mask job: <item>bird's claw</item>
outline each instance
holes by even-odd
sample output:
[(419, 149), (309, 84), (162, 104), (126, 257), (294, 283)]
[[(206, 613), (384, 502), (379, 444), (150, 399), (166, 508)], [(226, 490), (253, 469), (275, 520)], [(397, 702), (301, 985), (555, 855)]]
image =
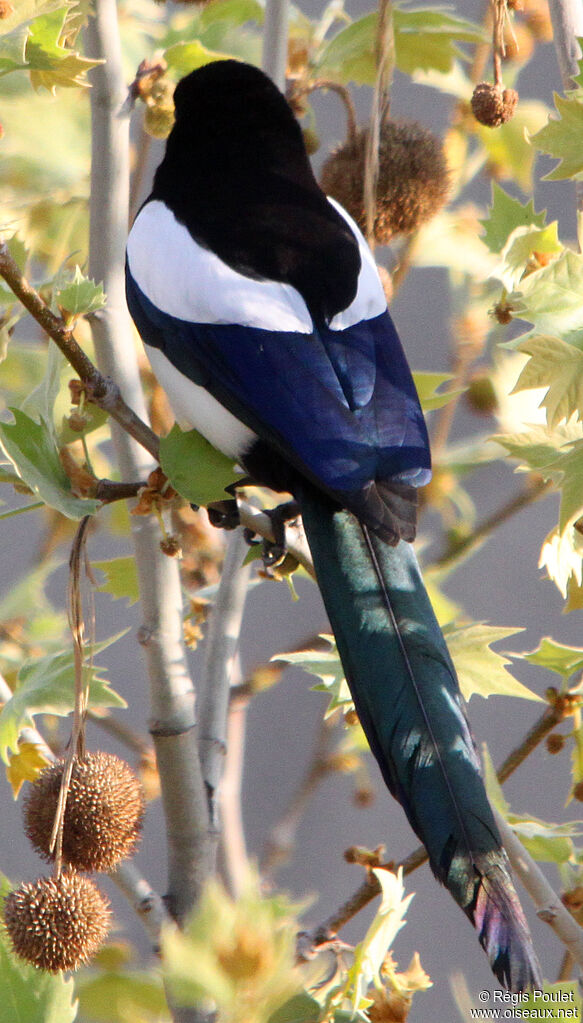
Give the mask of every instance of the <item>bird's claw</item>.
[(240, 525), (240, 518), (236, 499), (227, 499), (209, 504), (207, 510), (209, 521), (213, 526), (227, 530), (232, 530), (236, 528)]

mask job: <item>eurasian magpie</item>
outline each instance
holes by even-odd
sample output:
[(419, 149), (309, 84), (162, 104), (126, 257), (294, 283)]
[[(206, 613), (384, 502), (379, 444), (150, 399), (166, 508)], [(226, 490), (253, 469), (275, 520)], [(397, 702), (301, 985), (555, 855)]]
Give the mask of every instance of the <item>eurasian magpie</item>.
[(299, 504), (318, 580), (359, 718), (387, 785), (427, 849), (432, 868), (472, 921), (500, 984), (517, 991), (541, 985), (539, 967), (485, 790), (455, 671), (410, 545), (415, 535), (417, 490), (431, 475), (427, 431), (407, 361), (389, 313), (372, 254), (349, 214), (320, 190), (306, 154), (301, 129), (283, 95), (261, 70), (241, 62), (221, 59), (182, 78), (175, 91), (175, 121), (149, 197), (135, 219), (127, 244), (127, 301), (153, 369), (181, 425), (195, 427), (259, 483), (292, 494)]

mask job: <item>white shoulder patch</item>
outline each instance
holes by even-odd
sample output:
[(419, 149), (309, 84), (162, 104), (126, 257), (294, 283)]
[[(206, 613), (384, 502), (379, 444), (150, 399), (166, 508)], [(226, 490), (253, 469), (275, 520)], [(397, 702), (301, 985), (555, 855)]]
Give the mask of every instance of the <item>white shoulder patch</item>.
[(277, 282), (253, 280), (238, 273), (229, 267), (216, 255), (195, 242), (184, 225), (180, 224), (165, 204), (158, 200), (152, 200), (145, 205), (137, 216), (128, 238), (127, 251), (130, 270), (139, 287), (155, 306), (167, 314), (192, 322), (234, 324), (276, 331), (293, 331), (309, 334), (313, 329), (311, 317), (302, 297), (292, 285)]
[(329, 325), (332, 330), (342, 330), (362, 321), (378, 316), (386, 310), (387, 302), (372, 253), (357, 225), (343, 207), (333, 199), (328, 197), (329, 201), (346, 221), (358, 241), (361, 260), (361, 267), (359, 275), (357, 293), (352, 303), (344, 310), (334, 316)]

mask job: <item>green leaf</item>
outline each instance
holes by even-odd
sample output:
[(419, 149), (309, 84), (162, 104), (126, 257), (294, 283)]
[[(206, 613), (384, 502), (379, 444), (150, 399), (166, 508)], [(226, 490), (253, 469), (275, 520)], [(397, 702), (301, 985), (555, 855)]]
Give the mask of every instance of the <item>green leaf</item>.
[(164, 928), (161, 943), (166, 980), (176, 1005), (202, 1006), (210, 1000), (216, 1004), (218, 1018), (226, 1020), (239, 1020), (248, 1023), (268, 1023), (271, 1015), (301, 990), (300, 975), (295, 964), (295, 936), (298, 928), (297, 913), (300, 907), (291, 905), (283, 896), (263, 897), (258, 880), (249, 875), (236, 902), (231, 899), (216, 879), (207, 881), (196, 911), (188, 920), (182, 932), (175, 927)]
[(379, 986), (381, 982), (380, 972), (385, 962), (387, 953), (398, 933), (405, 924), (405, 915), (414, 894), (405, 895), (401, 867), (396, 874), (389, 870), (374, 868), (373, 872), (381, 886), (381, 902), (363, 940), (354, 950), (354, 962), (348, 972), (347, 983), (342, 995), (350, 1000), (353, 1012), (364, 1009), (371, 1003), (367, 993), (371, 985)]
[(62, 974), (54, 975), (41, 971), (19, 959), (12, 952), (6, 932), (0, 927), (0, 990), (2, 994), (0, 1001), (0, 1023), (73, 1023), (77, 1016), (77, 1003), (74, 997), (74, 984), (71, 979), (65, 980)]
[[(20, 271), (24, 273), (28, 257), (28, 253), (26, 245), (17, 235), (13, 235), (6, 243), (8, 251), (17, 264)], [(17, 301), (16, 297), (3, 279), (0, 279), (0, 305), (6, 306), (10, 306)]]
[(124, 556), (101, 561), (92, 561), (92, 568), (104, 571), (107, 581), (98, 587), (99, 591), (110, 594), (115, 599), (125, 599), (128, 607), (134, 605), (140, 598), (136, 562), (134, 556)]
[(557, 118), (550, 117), (546, 125), (533, 135), (530, 140), (536, 148), (560, 161), (558, 165), (542, 179), (545, 180), (560, 180), (568, 178), (580, 181), (583, 177), (583, 150), (581, 144), (583, 133), (583, 92), (575, 91), (567, 99), (556, 94), (554, 95)]
[(423, 7), (415, 9), (408, 7), (395, 6), (394, 11), (395, 55), (397, 69), (406, 74), (413, 74), (416, 70), (427, 71), (433, 70), (443, 73), (449, 72), (453, 69), (456, 58), (466, 61), (468, 56), (456, 45), (462, 42), (475, 43), (483, 41), (485, 37), (484, 29), (470, 21), (457, 16), (445, 7)]
[(439, 373), (419, 371), (413, 374), (415, 384), (423, 412), (427, 412), (442, 407), (465, 390), (464, 388), (449, 390), (443, 393), (438, 393), (439, 387), (453, 379), (453, 375), (448, 373)]
[(36, 495), (48, 505), (56, 509), (69, 518), (78, 519), (95, 513), (100, 506), (98, 501), (77, 498), (72, 492), (70, 482), (60, 462), (57, 448), (52, 437), (50, 428), (42, 422), (36, 423), (20, 410), (10, 409), (15, 419), (13, 424), (4, 423), (0, 424), (0, 443), (21, 477)]
[(99, 1023), (133, 1023), (137, 1019), (142, 1023), (171, 1023), (171, 1017), (167, 1005), (162, 980), (157, 972), (116, 970), (102, 973), (98, 975), (82, 973), (76, 983), (76, 992), (79, 998), (80, 1012), (83, 1020)]
[(505, 695), (542, 702), (538, 696), (509, 674), (507, 667), (510, 662), (507, 657), (492, 650), (491, 644), (521, 632), (522, 628), (506, 628), (490, 626), (480, 622), (462, 626), (449, 626), (444, 629), (444, 633), (452, 659), (459, 677), (460, 687), (467, 702), (474, 693), (486, 698), (492, 695)]
[(54, 405), (61, 386), (61, 374), (67, 362), (63, 354), (53, 341), (49, 339), (46, 368), (43, 376), (38, 385), (30, 390), (21, 405), (20, 411), (40, 425), (45, 424), (49, 427), (54, 442), (56, 445), (56, 434), (54, 428)]
[(231, 27), (240, 26), (250, 21), (263, 25), (264, 17), (264, 7), (256, 0), (216, 0), (205, 5), (200, 14), (199, 23), (202, 28), (207, 28), (218, 21), (226, 21)]
[(535, 253), (544, 257), (557, 256), (563, 251), (563, 247), (558, 238), (558, 223), (555, 221), (542, 228), (530, 226), (518, 226), (509, 235), (501, 254), (501, 265), (496, 275), (500, 277), (508, 291), (520, 286), (526, 272), (531, 269), (532, 258)]
[(559, 454), (556, 460), (541, 468), (541, 473), (545, 479), (553, 480), (560, 490), (561, 494), (561, 499), (559, 515), (559, 528), (562, 533), (570, 527), (583, 513), (583, 439), (575, 443), (564, 453)]
[(492, 201), (487, 217), (479, 222), (484, 226), (484, 234), (482, 239), (492, 253), (500, 253), (505, 245), (511, 233), (518, 227), (527, 228), (534, 227), (540, 229), (545, 227), (546, 211), (536, 213), (532, 199), (527, 203), (523, 204), (517, 199), (510, 196), (498, 183), (494, 182), (492, 186)]
[(5, 74), (25, 67), (26, 59), (25, 55), (27, 42), (29, 37), (29, 25), (35, 18), (63, 7), (62, 0), (18, 0), (11, 14), (0, 20), (0, 36), (2, 40), (0, 50), (0, 74)]
[(296, 665), (321, 680), (312, 688), (316, 691), (323, 691), (329, 694), (330, 700), (325, 713), (325, 717), (329, 716), (340, 707), (346, 710), (353, 706), (353, 702), (333, 636), (322, 634), (321, 639), (329, 644), (329, 650), (308, 649), (275, 655), (270, 659)]
[(53, 93), (56, 86), (69, 87), (89, 87), (86, 76), (88, 71), (103, 62), (83, 57), (77, 52), (62, 44), (62, 35), (69, 7), (63, 6), (36, 19), (31, 23), (29, 36), (26, 46), (26, 60), (33, 87), (37, 90), (43, 87)]
[[(9, 749), (16, 750), (20, 733), (24, 727), (34, 724), (34, 715), (48, 713), (59, 716), (67, 716), (74, 707), (75, 666), (73, 648), (24, 662), (19, 672), (17, 687), (0, 712), (0, 755), (6, 763)], [(98, 666), (92, 665), (88, 670), (89, 686), (89, 706), (102, 709), (110, 707), (126, 708), (126, 702), (110, 685)], [(95, 644), (92, 649), (94, 654), (100, 653), (127, 633), (126, 629), (114, 636)], [(86, 654), (89, 659), (90, 651), (88, 647)]]
[(233, 461), (213, 447), (197, 430), (184, 432), (175, 424), (169, 434), (160, 440), (160, 464), (171, 484), (185, 499), (197, 505), (205, 505), (225, 498), (225, 488), (240, 479), (244, 478), (244, 474), (235, 471)]
[[(558, 1021), (568, 1018), (579, 1020), (581, 1016), (582, 1001), (578, 984), (574, 982), (551, 983), (543, 981), (542, 993), (530, 991), (524, 1001), (519, 1004), (523, 1014), (522, 1019), (532, 1019), (543, 1018)], [(571, 1016), (565, 1016), (565, 1010), (573, 1011)]]
[[(515, 315), (532, 323), (537, 333), (557, 337), (583, 345), (583, 255), (566, 249), (548, 265), (525, 276), (509, 298)], [(522, 343), (520, 339), (513, 346)]]
[(550, 823), (528, 815), (519, 815), (512, 813), (497, 778), (488, 749), (484, 744), (482, 758), (486, 788), (490, 802), (507, 821), (516, 833), (534, 860), (562, 864), (574, 859), (575, 849), (573, 839), (581, 834), (581, 822), (570, 822), (562, 824)]
[[(457, 44), (461, 42), (477, 42), (484, 38), (482, 29), (467, 20), (457, 17), (441, 7), (408, 8), (395, 6), (393, 12), (396, 68), (406, 74), (431, 71), (446, 73), (453, 69), (456, 58), (467, 59)], [(375, 46), (377, 13), (369, 13), (341, 30), (321, 49), (316, 61), (319, 74), (336, 78), (345, 83), (352, 81), (360, 85), (374, 85), (376, 77)]]
[(75, 266), (74, 272), (67, 275), (70, 280), (57, 283), (53, 295), (53, 305), (75, 317), (93, 312), (104, 307), (106, 303), (106, 297), (101, 283), (97, 284), (92, 280), (84, 276), (79, 267)]
[(320, 75), (334, 77), (345, 83), (352, 81), (360, 85), (374, 85), (376, 77), (376, 66), (374, 58), (374, 43), (377, 20), (377, 13), (370, 13), (359, 19), (342, 29), (327, 43), (323, 47), (317, 57), (317, 67)]
[(232, 54), (217, 52), (207, 48), (199, 39), (193, 41), (176, 43), (164, 51), (164, 58), (170, 69), (176, 73), (177, 77), (182, 77), (194, 70), (214, 61), (232, 58)]
[(321, 1007), (318, 1002), (305, 992), (292, 997), (270, 1016), (268, 1023), (317, 1023), (321, 1018)]
[(519, 653), (513, 652), (512, 656), (523, 660), (559, 675), (565, 683), (570, 679), (572, 675), (583, 670), (583, 648), (562, 644), (549, 637), (544, 637), (537, 648), (533, 651)]
[(574, 415), (580, 418), (583, 413), (583, 350), (554, 337), (537, 336), (527, 339), (518, 346), (518, 350), (530, 357), (523, 369), (513, 389), (513, 393), (532, 388), (548, 388), (540, 404), (546, 409), (547, 422), (551, 430)]
[[(494, 440), (505, 448), (511, 457), (517, 459), (521, 464), (521, 469), (534, 471), (540, 473), (551, 465), (562, 451), (569, 450), (572, 444), (582, 438), (581, 424), (570, 422), (558, 426), (551, 430), (545, 426), (537, 426), (512, 434), (495, 435)], [(560, 482), (561, 474), (547, 471), (544, 477)]]

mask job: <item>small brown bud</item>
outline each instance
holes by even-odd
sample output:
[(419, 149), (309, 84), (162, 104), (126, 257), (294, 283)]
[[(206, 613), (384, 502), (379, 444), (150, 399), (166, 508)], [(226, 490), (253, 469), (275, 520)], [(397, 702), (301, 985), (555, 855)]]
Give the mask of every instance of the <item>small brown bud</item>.
[(498, 405), (498, 401), (494, 387), (489, 374), (485, 371), (476, 371), (471, 378), (465, 396), (466, 401), (473, 412), (484, 415), (492, 415), (497, 411)]
[(0, 20), (8, 19), (14, 12), (14, 7), (10, 0), (0, 0)]
[(551, 733), (546, 740), (547, 751), (551, 754), (555, 755), (561, 752), (565, 745), (565, 736), (559, 733)]
[(498, 302), (491, 312), (500, 325), (506, 325), (512, 321), (513, 317), (513, 311), (512, 306), (507, 304), (504, 302)]
[(67, 424), (72, 431), (78, 433), (83, 433), (86, 429), (90, 421), (88, 416), (78, 411), (73, 411), (67, 419)]
[(508, 122), (514, 115), (518, 101), (518, 93), (512, 89), (502, 89), (501, 86), (486, 82), (482, 82), (475, 86), (471, 101), (472, 112), (477, 121), (485, 126), (496, 127)]
[(59, 877), (42, 878), (32, 883), (24, 883), (9, 893), (4, 902), (5, 924), (15, 952), (21, 957), (42, 970), (53, 973), (76, 969), (91, 958), (105, 939), (110, 925), (109, 905), (92, 881), (71, 871), (63, 871)]
[(160, 549), (167, 557), (174, 558), (182, 558), (182, 547), (179, 538), (174, 534), (170, 534), (160, 540)]

